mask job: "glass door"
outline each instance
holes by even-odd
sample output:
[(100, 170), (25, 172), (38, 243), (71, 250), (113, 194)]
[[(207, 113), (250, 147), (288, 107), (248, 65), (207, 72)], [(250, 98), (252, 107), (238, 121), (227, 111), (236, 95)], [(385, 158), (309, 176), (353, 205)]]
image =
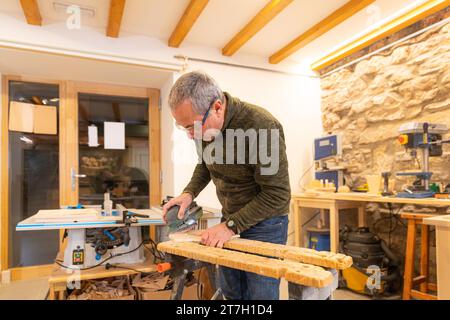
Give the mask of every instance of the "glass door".
[(19, 232), (15, 230), (17, 223), (35, 214), (42, 209), (58, 209), (60, 204), (59, 177), (59, 156), (59, 134), (58, 121), (60, 102), (60, 86), (56, 84), (6, 80), (8, 99), (6, 106), (8, 113), (8, 124), (3, 126), (3, 134), (7, 133), (7, 150), (2, 149), (2, 158), (8, 166), (2, 168), (3, 181), (7, 180), (7, 186), (3, 185), (6, 203), (2, 215), (7, 224), (2, 221), (2, 231), (6, 233), (1, 241), (7, 242), (6, 253), (2, 251), (2, 269), (13, 269), (52, 264), (59, 249), (59, 234), (58, 230)]
[(75, 122), (76, 136), (71, 136), (68, 131), (66, 170), (67, 177), (66, 181), (70, 184), (70, 193), (67, 197), (69, 205), (103, 206), (105, 193), (109, 194), (114, 206), (121, 204), (128, 208), (148, 208), (152, 205), (158, 205), (161, 200), (160, 190), (161, 186), (160, 175), (160, 131), (159, 90), (153, 89), (124, 87), (120, 86), (83, 83), (68, 83), (67, 90), (68, 100), (67, 113), (67, 127), (71, 127)]
[(83, 205), (102, 205), (104, 201), (104, 194), (108, 193), (114, 204), (121, 204), (128, 208), (149, 208), (149, 184), (150, 180), (149, 163), (149, 124), (148, 99), (142, 98), (115, 96), (84, 93), (78, 93), (78, 124), (79, 140), (78, 163), (79, 167), (78, 184), (79, 202)]
[[(1, 163), (0, 179), (1, 183), (0, 218), (0, 270), (10, 269), (12, 280), (50, 275), (57, 252), (65, 247), (61, 242), (63, 231), (28, 231), (18, 232), (14, 229), (18, 223), (42, 209), (57, 209), (62, 206), (82, 204), (87, 205), (102, 205), (104, 192), (109, 192), (115, 204), (121, 203), (129, 208), (147, 208), (151, 205), (157, 205), (161, 202), (159, 90), (66, 81), (50, 81), (32, 78), (3, 76), (2, 80)], [(38, 121), (30, 120), (29, 110), (40, 107)], [(109, 129), (123, 126), (123, 133)], [(123, 145), (117, 147), (117, 137), (123, 140)], [(88, 132), (95, 126), (97, 131), (95, 135)], [(11, 124), (11, 116), (15, 117), (15, 128)], [(92, 142), (93, 136), (97, 138), (97, 146)], [(150, 229), (150, 237), (154, 236), (154, 229)]]

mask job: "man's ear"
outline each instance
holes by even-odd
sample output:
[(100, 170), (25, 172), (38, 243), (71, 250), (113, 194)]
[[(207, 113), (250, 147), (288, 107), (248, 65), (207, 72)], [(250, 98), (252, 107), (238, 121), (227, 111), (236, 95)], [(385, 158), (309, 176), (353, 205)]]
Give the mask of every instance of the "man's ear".
[(213, 111), (219, 112), (221, 109), (223, 112), (223, 103), (219, 100), (217, 100), (214, 104), (213, 109), (215, 110)]

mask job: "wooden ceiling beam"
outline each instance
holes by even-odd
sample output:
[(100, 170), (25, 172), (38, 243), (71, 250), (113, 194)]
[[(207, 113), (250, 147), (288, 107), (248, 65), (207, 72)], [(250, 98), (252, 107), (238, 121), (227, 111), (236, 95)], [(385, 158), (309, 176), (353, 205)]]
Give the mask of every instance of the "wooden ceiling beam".
[(175, 29), (172, 33), (167, 44), (171, 47), (178, 48), (187, 35), (202, 12), (210, 0), (191, 0), (189, 4), (178, 23)]
[(124, 9), (126, 1), (127, 0), (111, 0), (110, 4), (109, 15), (107, 30), (106, 35), (109, 37), (117, 38), (119, 36)]
[(308, 44), (344, 21), (371, 4), (376, 0), (351, 0), (335, 11), (323, 20), (318, 23), (299, 36), (277, 52), (270, 56), (269, 61), (272, 64), (276, 64), (282, 61)]
[(28, 24), (39, 26), (43, 25), (42, 24), (42, 19), (38, 5), (37, 0), (20, 0), (20, 3), (22, 7), (25, 16)]
[(226, 56), (231, 56), (237, 51), (257, 33), (290, 4), (294, 0), (271, 0), (263, 9), (259, 11), (257, 15), (241, 30), (228, 42), (222, 50), (222, 54)]
[(314, 62), (311, 67), (314, 71), (318, 71), (360, 50), (369, 46), (379, 40), (389, 36), (445, 8), (450, 6), (450, 0), (429, 0), (408, 12), (390, 21), (347, 44), (343, 46)]

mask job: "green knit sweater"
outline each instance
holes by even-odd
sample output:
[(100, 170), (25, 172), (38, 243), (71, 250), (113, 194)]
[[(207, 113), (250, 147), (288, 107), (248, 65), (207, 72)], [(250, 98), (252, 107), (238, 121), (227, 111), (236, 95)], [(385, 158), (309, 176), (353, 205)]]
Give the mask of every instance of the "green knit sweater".
[[(239, 233), (262, 221), (272, 217), (288, 214), (291, 194), (288, 171), (288, 166), (283, 128), (277, 119), (263, 108), (241, 101), (225, 92), (226, 102), (226, 113), (221, 135), (212, 142), (197, 140), (196, 144), (199, 160), (190, 182), (184, 190), (195, 198), (208, 184), (212, 180), (215, 185), (218, 198), (222, 206), (222, 212), (225, 219), (231, 218), (236, 224)], [(245, 159), (244, 163), (238, 161), (239, 153), (237, 139), (227, 135), (231, 131), (226, 129), (241, 129), (245, 132), (250, 129), (257, 132), (257, 152), (251, 146), (250, 139), (244, 140), (246, 148), (241, 150), (245, 150)], [(216, 159), (224, 159), (213, 162), (209, 155), (216, 156)], [(260, 129), (267, 132), (267, 140)], [(217, 143), (213, 149), (211, 143)], [(224, 147), (219, 143), (221, 139)], [(218, 157), (221, 150), (222, 156)], [(278, 135), (273, 133), (278, 131)], [(232, 149), (234, 153), (230, 155)]]

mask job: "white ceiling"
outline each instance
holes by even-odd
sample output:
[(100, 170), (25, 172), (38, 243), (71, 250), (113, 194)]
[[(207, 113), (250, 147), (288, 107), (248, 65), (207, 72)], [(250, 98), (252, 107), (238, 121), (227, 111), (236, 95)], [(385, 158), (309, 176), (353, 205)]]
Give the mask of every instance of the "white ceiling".
[[(267, 57), (276, 52), (289, 42), (347, 2), (347, 0), (295, 0), (290, 4), (254, 37), (241, 48), (239, 52)], [(267, 4), (268, 0), (211, 0), (208, 4), (188, 35), (182, 45), (200, 45), (220, 49), (262, 8)], [(190, 0), (127, 0), (121, 30), (122, 38), (129, 34), (136, 34), (150, 36), (167, 41), (188, 4)], [(289, 60), (299, 62), (310, 56), (315, 57), (364, 30), (377, 21), (386, 17), (413, 3), (417, 3), (424, 0), (377, 0), (374, 4), (376, 10), (366, 8), (290, 57)], [(83, 7), (95, 9), (96, 14), (94, 18), (82, 16), (82, 24), (93, 27), (105, 29), (107, 24), (110, 0), (38, 0), (44, 24), (50, 24), (63, 21), (67, 18), (66, 12), (56, 12), (54, 8), (54, 2), (77, 4)], [(0, 5), (0, 12), (24, 17), (18, 0), (1, 0)]]
[[(85, 81), (87, 78), (91, 82), (107, 83), (150, 88), (161, 88), (172, 74), (169, 71), (157, 70), (145, 67), (129, 65), (118, 63), (95, 60), (50, 54), (31, 51), (24, 51), (16, 49), (0, 48), (0, 69), (4, 74), (19, 75), (31, 75), (48, 79), (62, 80)], [(61, 79), (61, 70), (64, 70), (64, 75)]]

